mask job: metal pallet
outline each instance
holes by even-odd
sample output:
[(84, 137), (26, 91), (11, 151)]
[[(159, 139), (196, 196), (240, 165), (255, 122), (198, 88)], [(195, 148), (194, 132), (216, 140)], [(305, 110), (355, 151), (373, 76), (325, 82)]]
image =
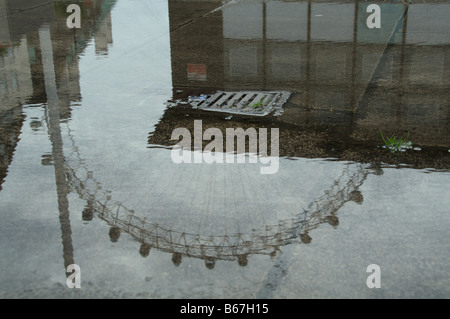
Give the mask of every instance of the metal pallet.
[(260, 116), (264, 116), (274, 111), (281, 111), (283, 105), (288, 99), (290, 95), (290, 92), (284, 91), (236, 91), (232, 92), (220, 91), (210, 95), (203, 95), (196, 97), (189, 97), (189, 104), (194, 108), (210, 111), (238, 114)]

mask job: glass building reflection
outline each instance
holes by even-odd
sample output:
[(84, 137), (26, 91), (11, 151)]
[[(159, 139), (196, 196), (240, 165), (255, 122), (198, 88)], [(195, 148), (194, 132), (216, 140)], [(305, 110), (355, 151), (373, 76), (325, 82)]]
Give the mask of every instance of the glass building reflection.
[[(339, 111), (342, 116), (347, 119), (346, 126), (352, 126), (352, 131), (371, 139), (377, 138), (378, 128), (388, 125), (390, 129), (408, 131), (415, 130), (419, 143), (444, 146), (450, 141), (445, 136), (449, 130), (450, 44), (449, 5), (441, 1), (417, 4), (401, 3), (396, 1), (379, 3), (383, 17), (381, 29), (369, 29), (366, 24), (368, 3), (360, 1), (343, 1), (339, 3), (307, 1), (257, 1), (236, 4), (230, 3), (198, 20), (194, 18), (221, 5), (221, 0), (195, 4), (169, 0), (171, 31), (171, 41), (174, 100), (182, 99), (189, 95), (213, 92), (217, 90), (231, 91), (238, 90), (288, 90), (296, 93), (290, 100), (291, 104), (279, 121), (302, 125), (313, 119), (321, 112), (310, 113), (304, 111)], [(425, 133), (431, 128), (439, 135), (431, 137)]]

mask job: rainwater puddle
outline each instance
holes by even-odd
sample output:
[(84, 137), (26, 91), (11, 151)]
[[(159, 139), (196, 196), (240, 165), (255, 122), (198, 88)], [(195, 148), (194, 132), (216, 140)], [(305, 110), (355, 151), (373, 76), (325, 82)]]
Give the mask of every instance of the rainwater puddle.
[[(29, 7), (21, 2), (0, 7), (0, 17), (8, 19), (8, 29), (1, 34), (0, 63), (1, 104), (0, 113), (0, 298), (417, 298), (449, 298), (450, 292), (447, 268), (450, 262), (447, 234), (450, 223), (448, 190), (450, 179), (449, 126), (450, 48), (448, 16), (450, 5), (443, 3), (402, 4), (395, 1), (380, 4), (383, 15), (381, 31), (366, 28), (367, 3), (344, 1), (340, 4), (309, 1), (106, 1), (82, 4), (82, 28), (68, 30), (64, 5)], [(255, 116), (237, 113), (207, 111), (189, 106), (189, 98), (221, 92), (291, 92), (279, 115)], [(404, 152), (388, 151), (379, 132), (387, 135), (412, 141)], [(67, 287), (67, 266), (79, 265), (81, 289)], [(378, 264), (381, 274), (379, 288), (368, 287), (368, 266)]]

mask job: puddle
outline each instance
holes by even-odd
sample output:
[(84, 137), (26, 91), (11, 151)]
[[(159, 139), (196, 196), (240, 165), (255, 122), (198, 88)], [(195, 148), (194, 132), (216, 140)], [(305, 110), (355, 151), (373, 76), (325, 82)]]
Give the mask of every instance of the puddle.
[[(367, 2), (263, 1), (110, 1), (80, 2), (82, 26), (78, 29), (67, 29), (65, 5), (36, 0), (31, 5), (21, 1), (0, 3), (0, 99), (0, 297), (151, 298), (448, 298), (450, 294), (447, 266), (450, 262), (446, 237), (450, 222), (448, 189), (450, 173), (449, 106), (450, 71), (449, 4), (437, 1), (407, 4), (394, 1), (381, 3), (382, 26), (379, 30), (367, 28)], [(259, 112), (210, 112), (191, 97), (211, 98), (230, 108), (245, 99), (244, 92), (265, 102)], [(66, 287), (66, 268), (73, 263), (81, 268), (81, 290)], [(381, 266), (381, 288), (371, 289), (366, 285), (368, 265)], [(279, 112), (271, 113), (270, 93), (289, 92)], [(409, 137), (402, 152), (390, 151), (385, 142), (390, 136), (394, 142)], [(184, 148), (174, 153), (182, 135)]]

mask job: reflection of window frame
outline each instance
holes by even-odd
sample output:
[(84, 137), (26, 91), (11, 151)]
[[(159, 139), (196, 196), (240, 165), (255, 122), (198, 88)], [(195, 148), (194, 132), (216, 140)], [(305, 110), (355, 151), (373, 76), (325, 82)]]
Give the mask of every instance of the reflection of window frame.
[(17, 72), (13, 71), (11, 74), (11, 86), (13, 90), (18, 91), (20, 87), (19, 84), (19, 82)]
[[(287, 2), (275, 1), (267, 3), (266, 16), (265, 15), (264, 20), (266, 31), (266, 38), (269, 40), (275, 40), (289, 42), (307, 41), (308, 34), (307, 36), (308, 13), (308, 2)], [(299, 13), (304, 15), (300, 18)], [(285, 18), (280, 21), (280, 17)], [(290, 32), (288, 35), (287, 31)]]
[[(256, 44), (248, 45), (240, 45), (230, 46), (228, 49), (229, 71), (229, 75), (233, 77), (238, 76), (254, 76), (258, 75), (258, 48)], [(243, 60), (242, 56), (248, 56), (248, 59)], [(251, 55), (246, 53), (242, 54), (245, 50), (251, 53)], [(243, 63), (240, 63), (239, 62), (243, 61)], [(237, 61), (238, 63), (234, 63)]]
[[(270, 46), (266, 49), (270, 60), (268, 64), (270, 67), (270, 74), (269, 79), (275, 81), (299, 81), (303, 79), (303, 68), (302, 63), (304, 62), (303, 51), (306, 50), (303, 42), (283, 43), (269, 42)], [(292, 63), (290, 58), (296, 58)], [(282, 61), (286, 58), (286, 62)], [(281, 66), (287, 66), (285, 67), (279, 67)]]
[[(264, 26), (263, 9), (264, 3), (260, 2), (261, 3), (252, 3), (238, 6), (238, 7), (231, 6), (223, 8), (223, 37), (229, 39), (244, 39), (248, 40), (255, 39), (262, 39)], [(258, 12), (258, 15), (249, 14)], [(254, 31), (254, 33), (249, 32), (250, 31)], [(246, 35), (245, 32), (248, 32)]]
[[(414, 50), (409, 50), (407, 54), (409, 65), (409, 70), (408, 79), (410, 85), (419, 86), (423, 86), (432, 85), (439, 86), (443, 84), (445, 75), (445, 66), (446, 52), (436, 50), (427, 46), (422, 46)], [(431, 66), (423, 67), (421, 62), (425, 59), (432, 61)], [(428, 74), (424, 73), (425, 70)]]
[(6, 81), (0, 81), (0, 91), (4, 97), (5, 96), (8, 95), (8, 86)]
[[(353, 53), (350, 47), (345, 43), (340, 44), (336, 43), (318, 42), (314, 47), (312, 51), (311, 68), (312, 66), (312, 80), (330, 84), (333, 83), (347, 83), (351, 81), (351, 66), (348, 60), (352, 61), (353, 57)], [(325, 63), (329, 61), (329, 65)], [(330, 50), (331, 47), (334, 51)], [(330, 72), (331, 69), (333, 73)]]

